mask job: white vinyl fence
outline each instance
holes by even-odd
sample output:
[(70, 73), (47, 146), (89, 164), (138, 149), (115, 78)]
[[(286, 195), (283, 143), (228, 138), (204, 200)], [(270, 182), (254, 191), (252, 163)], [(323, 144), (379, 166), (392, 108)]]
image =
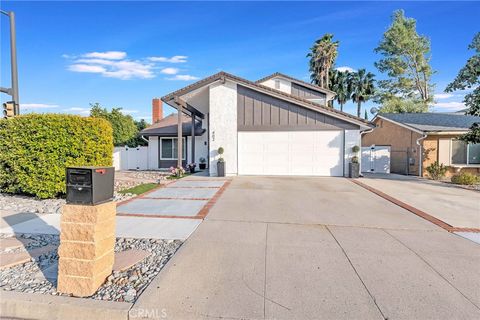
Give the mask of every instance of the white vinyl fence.
[(390, 146), (376, 146), (374, 145), (370, 147), (362, 147), (361, 156), (361, 172), (382, 173), (390, 173)]
[(125, 146), (125, 147), (114, 147), (113, 161), (115, 170), (147, 170), (149, 166), (148, 165), (148, 147), (146, 146), (139, 147), (133, 148)]

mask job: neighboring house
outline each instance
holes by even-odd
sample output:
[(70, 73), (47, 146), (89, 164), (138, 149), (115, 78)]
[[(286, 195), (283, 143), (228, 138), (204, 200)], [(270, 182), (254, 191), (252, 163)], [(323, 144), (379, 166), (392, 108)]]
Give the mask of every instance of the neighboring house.
[(480, 144), (467, 144), (457, 138), (467, 132), (472, 124), (480, 121), (480, 117), (466, 115), (460, 112), (452, 113), (387, 113), (379, 114), (371, 120), (377, 127), (372, 131), (362, 136), (362, 146), (367, 147), (372, 145), (391, 146), (391, 173), (418, 175), (426, 175), (425, 168), (436, 161), (445, 165), (449, 166), (447, 177), (461, 171), (466, 171), (476, 174), (480, 173)]
[[(224, 72), (220, 72), (160, 98), (163, 102), (182, 112), (185, 121), (195, 122), (195, 139), (192, 140), (192, 125), (187, 126), (187, 122), (182, 127), (182, 136), (186, 137), (185, 161), (198, 163), (201, 157), (206, 157), (210, 175), (216, 176), (217, 149), (223, 147), (227, 175), (296, 175), (341, 176), (348, 174), (348, 164), (352, 156), (352, 147), (360, 144), (360, 132), (372, 128), (370, 123), (358, 117), (327, 107), (327, 102), (335, 97), (334, 93), (311, 84), (277, 73), (256, 82), (250, 81)], [(178, 116), (172, 116), (171, 120), (160, 120), (140, 133), (149, 139), (150, 154), (149, 163), (152, 170), (166, 166), (163, 160), (176, 161), (176, 139), (163, 142), (164, 138), (172, 138), (178, 135)], [(160, 100), (154, 100), (153, 111), (161, 109)], [(163, 121), (168, 125), (162, 126)]]

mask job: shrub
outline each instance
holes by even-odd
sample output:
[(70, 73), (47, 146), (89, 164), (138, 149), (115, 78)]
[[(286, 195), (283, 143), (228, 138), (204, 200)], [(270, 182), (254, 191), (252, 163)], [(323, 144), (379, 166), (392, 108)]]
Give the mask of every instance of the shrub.
[(451, 182), (456, 184), (465, 185), (473, 185), (480, 182), (480, 177), (477, 176), (473, 174), (466, 172), (462, 172), (461, 174), (455, 175), (451, 177)]
[(83, 117), (71, 115), (51, 114), (30, 114), (9, 119), (0, 119), (0, 191), (12, 193), (23, 193), (33, 195), (39, 198), (50, 198), (65, 192), (65, 172), (67, 166), (78, 166), (91, 165), (110, 166), (112, 162), (113, 143), (112, 138), (112, 129), (109, 123), (104, 119)]
[(354, 156), (351, 158), (351, 162), (354, 163), (359, 163), (359, 159), (358, 156)]
[(360, 147), (356, 145), (353, 147), (352, 148), (352, 152), (354, 153), (358, 153), (360, 151)]
[(447, 170), (448, 170), (447, 166), (440, 164), (436, 161), (427, 167), (426, 166), (426, 171), (427, 171), (431, 179), (436, 180), (438, 180), (444, 177)]

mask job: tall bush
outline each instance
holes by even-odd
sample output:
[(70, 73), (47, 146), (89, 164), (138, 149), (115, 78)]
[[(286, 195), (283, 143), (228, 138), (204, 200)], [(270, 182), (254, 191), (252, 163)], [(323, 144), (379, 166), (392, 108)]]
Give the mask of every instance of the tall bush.
[(30, 114), (9, 119), (0, 119), (0, 191), (12, 193), (23, 193), (33, 195), (39, 198), (50, 198), (65, 192), (65, 171), (67, 166), (78, 166), (93, 165), (108, 166), (112, 165), (113, 142), (111, 125), (105, 119), (56, 114)]

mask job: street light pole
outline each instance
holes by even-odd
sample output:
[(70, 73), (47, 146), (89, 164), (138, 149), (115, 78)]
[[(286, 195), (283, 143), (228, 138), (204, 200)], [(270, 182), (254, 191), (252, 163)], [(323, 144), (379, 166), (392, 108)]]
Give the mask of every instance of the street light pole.
[(15, 113), (16, 115), (20, 114), (19, 101), (18, 76), (17, 64), (16, 43), (15, 15), (13, 11), (8, 12), (0, 10), (1, 13), (8, 16), (10, 20), (10, 41), (11, 63), (11, 87), (10, 92), (5, 92), (3, 89), (2, 91), (12, 96), (15, 106)]

